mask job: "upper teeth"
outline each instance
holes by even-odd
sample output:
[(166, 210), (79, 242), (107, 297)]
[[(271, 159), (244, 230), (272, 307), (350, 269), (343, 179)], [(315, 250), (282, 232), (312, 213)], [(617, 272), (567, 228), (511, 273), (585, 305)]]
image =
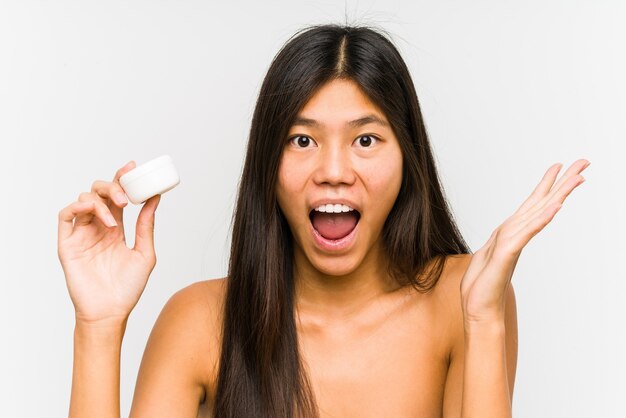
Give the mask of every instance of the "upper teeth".
[(323, 212), (337, 213), (344, 212), (353, 211), (354, 209), (346, 205), (340, 204), (324, 204), (326, 205), (321, 205), (314, 210), (318, 211)]

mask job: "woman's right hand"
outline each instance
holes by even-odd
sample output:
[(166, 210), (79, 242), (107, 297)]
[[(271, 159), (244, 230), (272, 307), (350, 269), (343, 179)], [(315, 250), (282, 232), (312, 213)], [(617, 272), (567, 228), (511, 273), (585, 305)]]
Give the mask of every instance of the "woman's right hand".
[(76, 201), (59, 211), (58, 240), (58, 255), (61, 262), (70, 296), (75, 308), (77, 322), (96, 325), (124, 323), (141, 296), (156, 262), (156, 256), (154, 248), (154, 213), (162, 196), (157, 195), (147, 200), (138, 215), (134, 248), (130, 249), (126, 245), (123, 224), (123, 208), (128, 201), (118, 179), (137, 165), (131, 161), (117, 171), (112, 182), (94, 181), (90, 192), (81, 193)]

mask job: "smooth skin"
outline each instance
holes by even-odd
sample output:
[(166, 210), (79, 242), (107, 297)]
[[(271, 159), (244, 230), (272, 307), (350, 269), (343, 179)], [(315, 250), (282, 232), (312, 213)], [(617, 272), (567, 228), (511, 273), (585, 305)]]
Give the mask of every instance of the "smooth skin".
[[(381, 111), (349, 80), (336, 80), (321, 88), (301, 111), (300, 117), (319, 122), (293, 125), (282, 157), (276, 196), (294, 234), (295, 249), (297, 326), (301, 352), (309, 372), (321, 417), (510, 417), (517, 358), (517, 325), (515, 299), (511, 278), (523, 247), (551, 221), (569, 194), (585, 180), (580, 174), (590, 163), (584, 159), (574, 162), (557, 181), (561, 165), (554, 164), (519, 209), (493, 232), (487, 243), (472, 255), (448, 256), (443, 274), (432, 292), (424, 294), (396, 286), (384, 272), (385, 258), (381, 250), (380, 231), (400, 187), (401, 163), (398, 142), (388, 125), (371, 123), (356, 127), (345, 124), (364, 115), (374, 115), (387, 122)], [(136, 166), (132, 161), (117, 171), (112, 182), (95, 181), (90, 191), (59, 212), (58, 253), (75, 310), (74, 362), (70, 417), (119, 417), (119, 375), (121, 346), (128, 317), (140, 297), (157, 260), (154, 248), (154, 214), (161, 196), (149, 198), (138, 215), (134, 248), (127, 248), (122, 225), (126, 201), (118, 177)], [(139, 372), (131, 413), (133, 417), (185, 417), (208, 416), (215, 394), (226, 278), (197, 282), (177, 292), (166, 304), (150, 335)], [(342, 254), (333, 254), (316, 247), (309, 232), (308, 204), (317, 199), (344, 196), (358, 204), (362, 215), (356, 243)], [(312, 142), (292, 140), (294, 136), (307, 136)], [(361, 138), (374, 135), (380, 142)]]

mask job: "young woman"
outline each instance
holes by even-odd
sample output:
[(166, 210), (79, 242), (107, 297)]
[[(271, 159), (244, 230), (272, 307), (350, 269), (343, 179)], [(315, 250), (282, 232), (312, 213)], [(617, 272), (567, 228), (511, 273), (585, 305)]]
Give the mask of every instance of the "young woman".
[[(521, 207), (494, 231), (487, 243), (472, 255), (454, 223), (442, 190), (409, 71), (388, 37), (372, 28), (328, 25), (308, 27), (288, 41), (272, 62), (261, 89), (254, 114), (234, 218), (230, 263), (227, 278), (197, 282), (175, 294), (164, 307), (149, 338), (138, 376), (131, 416), (144, 417), (497, 417), (510, 417), (517, 356), (516, 305), (511, 279), (520, 251), (554, 216), (570, 192), (584, 181), (580, 173), (590, 162), (578, 160), (556, 181), (562, 165), (554, 164)], [(73, 378), (70, 417), (119, 417), (119, 382), (120, 350), (127, 319), (137, 302), (156, 263), (153, 235), (154, 214), (161, 196), (148, 199), (137, 218), (135, 247), (126, 247), (122, 223), (126, 198), (117, 179), (136, 165), (132, 161), (117, 171), (112, 182), (100, 181), (59, 213), (58, 251), (76, 313)]]

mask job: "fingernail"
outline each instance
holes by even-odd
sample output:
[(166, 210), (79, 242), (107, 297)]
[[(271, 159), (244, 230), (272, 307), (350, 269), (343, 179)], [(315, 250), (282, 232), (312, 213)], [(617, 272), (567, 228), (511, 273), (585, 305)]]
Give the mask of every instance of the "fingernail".
[(112, 215), (108, 214), (110, 215), (106, 215), (105, 218), (107, 225), (111, 227), (117, 226), (117, 222), (115, 220)]
[(113, 196), (114, 199), (118, 204), (122, 204), (127, 203), (126, 195), (122, 192), (116, 192)]

